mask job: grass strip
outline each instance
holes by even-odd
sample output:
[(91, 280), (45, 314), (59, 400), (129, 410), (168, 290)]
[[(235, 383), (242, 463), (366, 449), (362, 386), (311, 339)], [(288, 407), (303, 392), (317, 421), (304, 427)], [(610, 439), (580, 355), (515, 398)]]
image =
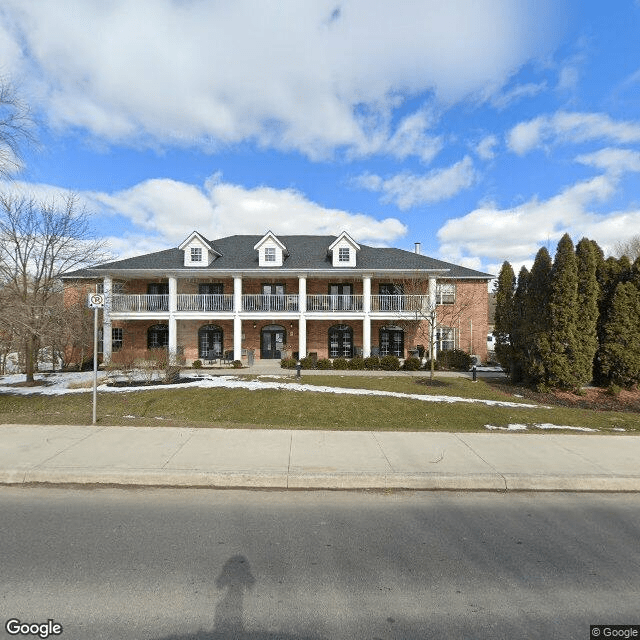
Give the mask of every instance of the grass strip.
[[(532, 425), (542, 423), (593, 428), (606, 432), (616, 428), (632, 432), (640, 431), (637, 413), (604, 412), (558, 407), (543, 409), (524, 404), (520, 407), (495, 407), (477, 404), (424, 403), (418, 400), (373, 396), (354, 396), (282, 390), (206, 389), (185, 387), (178, 389), (154, 389), (124, 393), (100, 393), (98, 401), (98, 425), (209, 427), (238, 427), (343, 430), (452, 431), (486, 431), (486, 424), (503, 427), (513, 424)], [(91, 424), (91, 397), (89, 393), (59, 396), (0, 396), (0, 423), (57, 424)], [(354, 382), (368, 380), (369, 387), (395, 391), (407, 385), (406, 392), (416, 393), (417, 383), (401, 379), (344, 378), (345, 386), (356, 386)], [(486, 385), (452, 378), (451, 395), (462, 395), (459, 390), (467, 385), (473, 385), (475, 397), (489, 395), (487, 399), (514, 400), (507, 395), (492, 390)], [(436, 394), (443, 394), (443, 388), (434, 388)], [(335, 387), (338, 379), (331, 377), (331, 382)], [(327, 384), (326, 380), (318, 379), (317, 384)]]

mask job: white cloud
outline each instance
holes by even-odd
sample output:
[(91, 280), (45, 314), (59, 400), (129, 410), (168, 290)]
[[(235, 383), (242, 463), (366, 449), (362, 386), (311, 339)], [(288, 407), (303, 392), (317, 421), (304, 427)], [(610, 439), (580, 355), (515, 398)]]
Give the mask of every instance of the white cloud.
[[(406, 233), (406, 226), (394, 218), (378, 219), (368, 215), (326, 208), (309, 200), (301, 193), (292, 189), (280, 190), (265, 186), (248, 189), (242, 186), (222, 182), (219, 176), (212, 176), (202, 187), (166, 179), (147, 180), (129, 189), (112, 194), (96, 193), (82, 194), (93, 206), (101, 211), (126, 217), (139, 230), (146, 232), (147, 242), (155, 246), (175, 246), (193, 230), (197, 230), (207, 237), (220, 237), (236, 234), (262, 234), (269, 229), (280, 234), (336, 234), (345, 229), (361, 242), (386, 245)], [(123, 251), (127, 242), (137, 242), (139, 231), (117, 245)]]
[(384, 145), (384, 150), (398, 158), (403, 159), (411, 155), (415, 155), (425, 162), (430, 162), (442, 148), (444, 143), (441, 136), (430, 136), (425, 133), (430, 124), (430, 119), (424, 111), (419, 111), (404, 118), (399, 124), (395, 132)]
[[(122, 257), (150, 252), (176, 246), (195, 229), (210, 238), (236, 234), (262, 234), (269, 229), (280, 234), (305, 234), (336, 235), (344, 229), (362, 243), (385, 246), (405, 235), (408, 228), (396, 218), (377, 219), (373, 216), (324, 207), (307, 199), (304, 195), (293, 189), (280, 190), (265, 186), (248, 189), (242, 186), (223, 182), (217, 173), (200, 186), (169, 179), (152, 179), (141, 182), (128, 189), (113, 193), (89, 191), (76, 193), (80, 205), (96, 215), (96, 225), (102, 236), (108, 236), (114, 217), (125, 218), (126, 224), (119, 225), (125, 230), (118, 236), (109, 238), (111, 250)], [(60, 200), (72, 193), (67, 190), (47, 185), (15, 182), (3, 182), (2, 189), (31, 195), (37, 199)]]
[(486, 160), (490, 160), (495, 158), (496, 154), (495, 148), (498, 144), (498, 138), (494, 135), (489, 135), (482, 139), (476, 148), (476, 152), (481, 159)]
[(508, 134), (507, 141), (509, 148), (517, 154), (522, 155), (535, 148), (548, 143), (579, 143), (596, 140), (609, 140), (621, 144), (640, 142), (640, 122), (616, 121), (605, 114), (599, 113), (589, 113), (567, 112), (560, 111), (551, 116), (542, 116), (516, 125)]
[[(387, 147), (394, 155), (413, 154), (431, 159), (440, 142), (427, 136), (418, 115), (393, 131), (390, 115), (407, 99), (425, 93), (448, 105), (471, 95), (492, 96), (524, 63), (546, 53), (556, 36), (555, 2), (514, 0), (480, 3), (473, 0), (388, 3), (351, 0), (336, 9), (336, 0), (260, 2), (240, 0), (230, 3), (188, 2), (153, 0), (142, 3), (126, 0), (40, 1), (5, 0), (0, 18), (0, 52), (6, 52), (7, 73), (25, 78), (50, 122), (62, 128), (85, 128), (93, 135), (110, 142), (180, 144), (204, 148), (247, 140), (284, 149), (296, 149), (313, 157), (341, 148), (358, 153)], [(375, 127), (365, 113), (374, 114)]]
[(467, 156), (462, 160), (449, 167), (442, 169), (436, 169), (422, 176), (406, 173), (399, 174), (387, 179), (383, 179), (377, 175), (367, 174), (360, 176), (353, 181), (354, 185), (368, 190), (383, 192), (383, 202), (394, 202), (402, 211), (417, 206), (438, 202), (452, 197), (462, 190), (473, 185), (477, 176), (471, 157)]
[(495, 264), (505, 260), (518, 264), (527, 263), (540, 247), (550, 242), (554, 245), (566, 231), (577, 240), (584, 236), (594, 239), (608, 252), (615, 242), (640, 233), (640, 210), (616, 211), (603, 214), (593, 212), (595, 205), (605, 202), (613, 196), (616, 190), (617, 178), (609, 174), (595, 177), (578, 183), (547, 200), (541, 201), (536, 198), (515, 207), (501, 209), (495, 205), (487, 204), (462, 217), (448, 220), (438, 232), (442, 257), (455, 262), (466, 256), (481, 256)]
[(598, 168), (617, 175), (626, 172), (640, 172), (640, 152), (627, 149), (610, 148), (606, 148), (593, 153), (581, 155), (576, 158), (577, 162)]
[(547, 82), (542, 82), (540, 83), (528, 83), (516, 86), (500, 94), (493, 97), (492, 104), (499, 109), (503, 109), (516, 102), (524, 98), (536, 96), (547, 88)]

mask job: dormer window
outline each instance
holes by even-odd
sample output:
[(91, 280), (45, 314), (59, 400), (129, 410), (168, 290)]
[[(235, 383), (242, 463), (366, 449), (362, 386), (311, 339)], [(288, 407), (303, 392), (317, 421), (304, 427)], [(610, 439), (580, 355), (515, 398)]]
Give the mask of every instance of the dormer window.
[(214, 260), (222, 256), (206, 239), (197, 232), (193, 231), (178, 247), (184, 253), (184, 267), (197, 267), (202, 268), (206, 267)]
[(282, 241), (277, 238), (270, 230), (253, 246), (254, 250), (258, 251), (258, 261), (260, 267), (282, 267), (286, 256), (288, 256), (286, 248)]
[(356, 267), (357, 253), (361, 248), (346, 232), (342, 232), (328, 248), (332, 256), (332, 263), (333, 267), (350, 268)]

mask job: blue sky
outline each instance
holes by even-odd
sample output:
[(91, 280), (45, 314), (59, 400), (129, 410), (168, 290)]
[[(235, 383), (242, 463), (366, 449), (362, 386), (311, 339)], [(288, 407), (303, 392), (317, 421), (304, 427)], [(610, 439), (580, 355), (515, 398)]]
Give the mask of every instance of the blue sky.
[(426, 254), (496, 274), (505, 258), (517, 266), (530, 263), (540, 245), (553, 251), (562, 233), (595, 239), (607, 251), (640, 231), (640, 0), (535, 0), (452, 1), (300, 0), (211, 2), (204, 0), (110, 1), (4, 0), (0, 9), (0, 73), (15, 84), (37, 119), (38, 148), (26, 149), (23, 169), (2, 187), (49, 197), (73, 192), (94, 216), (95, 227), (109, 240), (113, 253), (121, 257), (177, 246), (194, 228), (210, 239), (235, 233), (336, 234), (345, 228), (360, 242), (411, 249), (417, 240)]

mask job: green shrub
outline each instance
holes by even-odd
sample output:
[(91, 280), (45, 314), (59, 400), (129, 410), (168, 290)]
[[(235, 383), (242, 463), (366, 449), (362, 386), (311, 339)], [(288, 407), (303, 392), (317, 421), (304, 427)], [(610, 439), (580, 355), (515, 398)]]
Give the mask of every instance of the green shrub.
[(400, 369), (400, 361), (398, 357), (394, 355), (390, 354), (389, 355), (383, 356), (380, 360), (380, 366), (382, 370), (389, 371), (396, 371)]
[(622, 389), (621, 386), (618, 385), (614, 383), (611, 383), (607, 388), (606, 392), (607, 394), (617, 398), (620, 394)]
[(239, 369), (243, 367), (242, 361), (240, 360), (234, 360), (232, 363), (232, 367), (236, 369)]
[(335, 358), (333, 361), (333, 369), (338, 370), (345, 370), (349, 368), (349, 363), (347, 359), (342, 357), (338, 357), (340, 358)]
[(364, 359), (364, 368), (368, 370), (375, 370), (380, 369), (380, 360), (379, 356), (372, 355)]
[(421, 366), (421, 362), (419, 358), (415, 357), (409, 357), (405, 359), (402, 369), (409, 371), (418, 371)]
[(282, 358), (280, 364), (281, 368), (289, 369), (293, 369), (296, 367), (296, 363), (297, 361), (293, 358)]
[(472, 359), (470, 355), (464, 351), (457, 349), (438, 352), (437, 359), (442, 368), (465, 371), (468, 371), (472, 365)]
[[(316, 362), (315, 358), (313, 358), (309, 356), (306, 357), (301, 359), (300, 362), (302, 366), (303, 369), (309, 369), (307, 370), (313, 369), (315, 368)], [(294, 363), (294, 368), (295, 366), (295, 361)]]
[(332, 364), (331, 360), (327, 358), (322, 358), (317, 360), (316, 364), (316, 368), (322, 370), (326, 370), (331, 369), (333, 365)]
[(195, 369), (199, 369), (202, 368), (203, 364), (201, 360), (197, 359), (192, 363), (192, 367)]
[(365, 362), (363, 358), (359, 356), (357, 356), (352, 358), (349, 362), (349, 369), (354, 370), (363, 370), (365, 367)]

